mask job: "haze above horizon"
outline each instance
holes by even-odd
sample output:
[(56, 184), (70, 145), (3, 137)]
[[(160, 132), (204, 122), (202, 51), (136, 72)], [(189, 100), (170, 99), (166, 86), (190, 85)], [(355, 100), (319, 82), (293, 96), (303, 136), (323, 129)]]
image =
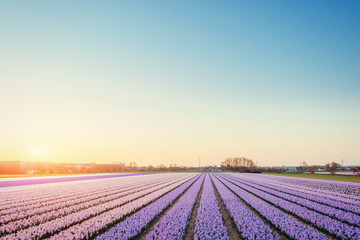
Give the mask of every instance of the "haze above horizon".
[(358, 164), (360, 160), (360, 44), (360, 1), (304, 1), (248, 2), (182, 1), (177, 2), (161, 1), (150, 2), (123, 1), (0, 1), (0, 161), (19, 160), (27, 161), (88, 162), (106, 163), (135, 161), (139, 165), (154, 165), (175, 163), (179, 165), (196, 166), (200, 157), (202, 165), (217, 165), (228, 157), (248, 157), (263, 166), (280, 165), (297, 165), (301, 160), (312, 164), (322, 164), (343, 159), (345, 165)]

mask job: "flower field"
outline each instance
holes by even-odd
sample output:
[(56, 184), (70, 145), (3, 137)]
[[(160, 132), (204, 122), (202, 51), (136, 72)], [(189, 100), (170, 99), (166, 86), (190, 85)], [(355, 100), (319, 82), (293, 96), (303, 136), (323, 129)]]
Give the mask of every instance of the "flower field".
[(163, 174), (137, 174), (93, 179), (89, 181), (75, 181), (54, 185), (50, 184), (40, 187), (36, 185), (27, 186), (22, 189), (9, 187), (6, 191), (0, 191), (0, 239), (177, 239), (360, 239), (360, 184), (354, 183), (285, 177), (255, 174), (225, 173), (167, 173)]

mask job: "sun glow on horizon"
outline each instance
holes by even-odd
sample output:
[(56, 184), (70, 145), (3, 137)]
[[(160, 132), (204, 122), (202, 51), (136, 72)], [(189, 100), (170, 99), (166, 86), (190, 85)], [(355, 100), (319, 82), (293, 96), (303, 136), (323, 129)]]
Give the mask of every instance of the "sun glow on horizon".
[(31, 153), (33, 156), (37, 156), (38, 157), (43, 156), (48, 154), (48, 152), (44, 147), (40, 146), (36, 147), (34, 147), (31, 149)]

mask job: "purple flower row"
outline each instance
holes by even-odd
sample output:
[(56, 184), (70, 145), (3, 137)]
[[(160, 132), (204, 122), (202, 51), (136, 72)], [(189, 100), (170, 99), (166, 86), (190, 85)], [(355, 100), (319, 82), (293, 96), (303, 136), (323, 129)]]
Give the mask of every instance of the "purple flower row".
[[(148, 183), (142, 182), (130, 184), (125, 184), (119, 185), (114, 189), (110, 190), (106, 190), (100, 191), (96, 193), (91, 192), (86, 194), (85, 192), (81, 195), (76, 195), (76, 198), (68, 198), (64, 197), (67, 201), (51, 201), (49, 202), (44, 199), (44, 204), (40, 203), (35, 205), (30, 205), (26, 210), (22, 207), (13, 207), (14, 213), (10, 214), (1, 214), (0, 219), (0, 224), (5, 224), (9, 222), (24, 218), (29, 218), (30, 216), (39, 215), (50, 211), (59, 210), (63, 209), (67, 207), (73, 207), (76, 205), (84, 203), (88, 203), (91, 201), (108, 201), (115, 197), (115, 195), (123, 195), (124, 192), (133, 191), (137, 191), (137, 188), (142, 187), (150, 186), (154, 184), (160, 184), (159, 179), (147, 179), (150, 181)], [(168, 182), (171, 179), (167, 179)], [(167, 180), (164, 179), (163, 182)]]
[(252, 183), (252, 182), (237, 178), (233, 178), (237, 181), (248, 185), (257, 189), (274, 195), (281, 198), (306, 207), (314, 210), (318, 212), (332, 217), (345, 222), (356, 225), (360, 225), (360, 216), (349, 212), (344, 211), (328, 206), (299, 197), (285, 193), (281, 191), (275, 190), (266, 186), (266, 187), (261, 185)]
[[(2, 193), (3, 196), (0, 202), (1, 205), (0, 210), (0, 215), (6, 215), (15, 212), (22, 211), (61, 202), (71, 201), (73, 199), (78, 198), (82, 198), (85, 194), (86, 196), (99, 193), (100, 192), (116, 190), (121, 187), (132, 186), (123, 178), (119, 178), (115, 179), (109, 179), (105, 181), (81, 183), (81, 184), (74, 182), (73, 184), (54, 187), (37, 188), (27, 189), (29, 190), (15, 191)], [(144, 177), (149, 180), (164, 178), (159, 174), (155, 175), (150, 175), (139, 177), (132, 177), (132, 182), (141, 184), (141, 183), (145, 184)]]
[(242, 183), (237, 182), (236, 184), (237, 186), (258, 196), (278, 207), (286, 211), (296, 215), (302, 219), (308, 222), (313, 224), (321, 229), (325, 229), (330, 233), (334, 235), (343, 239), (360, 239), (360, 229), (356, 227), (350, 226), (337, 220), (308, 209), (299, 205), (280, 198), (264, 192), (255, 188), (246, 185)]
[(199, 178), (195, 177), (163, 196), (134, 214), (130, 216), (105, 233), (97, 237), (97, 240), (102, 239), (129, 239), (134, 237), (141, 233), (142, 230), (147, 227), (150, 222), (157, 216), (167, 207), (174, 202), (177, 197), (181, 194), (193, 183)]
[[(88, 185), (87, 188), (82, 191), (78, 191), (77, 192), (75, 188), (74, 191), (65, 193), (60, 192), (55, 199), (49, 198), (47, 196), (43, 196), (41, 199), (34, 201), (29, 200), (28, 205), (18, 204), (20, 205), (12, 204), (12, 208), (2, 210), (0, 211), (1, 217), (7, 215), (22, 212), (22, 213), (27, 211), (41, 208), (54, 205), (54, 204), (58, 204), (71, 202), (77, 199), (83, 199), (91, 197), (95, 199), (99, 196), (110, 195), (119, 192), (119, 188), (125, 188), (129, 189), (134, 186), (128, 183), (121, 182), (121, 184), (116, 184), (116, 186), (106, 187), (106, 185), (101, 188), (100, 186), (96, 188), (94, 186)], [(66, 189), (66, 186), (61, 186), (57, 189)], [(143, 183), (138, 182), (142, 185)], [(21, 218), (22, 216), (18, 217)], [(26, 217), (28, 216), (23, 216)]]
[[(254, 179), (250, 178), (252, 181), (254, 183), (274, 189), (280, 191), (294, 195), (314, 201), (320, 203), (328, 205), (337, 208), (355, 213), (360, 214), (360, 209), (359, 204), (356, 200), (346, 199), (334, 196), (329, 198), (329, 194), (321, 193), (316, 193), (312, 190), (307, 190), (301, 189), (297, 186), (287, 187), (285, 189), (284, 183), (277, 183), (273, 182), (265, 181), (265, 179)], [(249, 177), (238, 174), (236, 177), (249, 181)]]
[(201, 187), (204, 178), (204, 174), (199, 180), (193, 184), (181, 198), (157, 224), (154, 230), (149, 233), (146, 237), (147, 240), (160, 239), (173, 239), (180, 240), (184, 238), (186, 232), (186, 228), (189, 222), (192, 210), (195, 203)]
[[(102, 185), (104, 189), (109, 189), (108, 188), (123, 182), (119, 179), (111, 179), (113, 180), (108, 180), (101, 184), (100, 182), (96, 182), (76, 183), (58, 186), (55, 188), (51, 186), (40, 188), (35, 187), (30, 189), (7, 192), (3, 193), (2, 195), (0, 206), (1, 211), (5, 209), (12, 208), (14, 206), (18, 207), (22, 206), (26, 206), (29, 204), (33, 204), (40, 203), (44, 202), (44, 197), (47, 201), (60, 199), (59, 194), (64, 197), (64, 195), (69, 197), (73, 194), (82, 194), (87, 191), (91, 189), (94, 191), (99, 188), (91, 188), (93, 187)], [(106, 182), (108, 184), (103, 184)]]
[(0, 214), (12, 213), (13, 206), (21, 210), (27, 210), (33, 206), (44, 204), (48, 202), (55, 201), (60, 201), (65, 198), (70, 198), (77, 194), (81, 195), (84, 193), (89, 192), (89, 186), (92, 186), (88, 183), (86, 183), (81, 186), (75, 186), (79, 184), (62, 186), (42, 188), (29, 189), (27, 190), (9, 192), (3, 193), (4, 195), (5, 200), (2, 200), (0, 207)]
[[(24, 229), (28, 227), (33, 226), (73, 213), (101, 204), (112, 201), (127, 195), (144, 190), (146, 190), (153, 186), (155, 188), (162, 183), (154, 182), (150, 185), (134, 185), (130, 188), (118, 189), (118, 192), (110, 195), (106, 194), (105, 196), (93, 199), (92, 195), (84, 197), (80, 199), (76, 199), (65, 203), (55, 204), (51, 206), (47, 206), (42, 208), (36, 208), (29, 211), (20, 212), (17, 216), (21, 215), (27, 217), (16, 221), (12, 221), (6, 224), (0, 225), (0, 234), (8, 234), (16, 231), (20, 229)], [(1, 219), (7, 220), (6, 216)], [(14, 215), (8, 215), (8, 217), (12, 217)], [(169, 184), (169, 181), (166, 182)]]
[[(238, 187), (229, 181), (222, 177), (220, 177), (221, 181), (235, 193), (266, 219), (279, 229), (289, 237), (295, 239), (327, 239), (326, 235), (318, 231), (312, 227), (299, 221), (283, 211), (264, 201), (250, 193)], [(215, 175), (220, 176), (222, 175)]]
[(232, 174), (235, 176), (244, 179), (251, 180), (265, 184), (268, 186), (277, 187), (277, 189), (281, 189), (284, 191), (294, 194), (294, 195), (301, 194), (311, 200), (326, 204), (345, 210), (360, 214), (360, 208), (359, 206), (360, 202), (357, 200), (345, 198), (343, 194), (337, 193), (332, 192), (323, 190), (317, 190), (297, 185), (293, 185), (282, 182), (266, 179), (267, 176), (263, 177), (263, 175), (255, 176), (255, 177), (248, 174)]
[(106, 174), (96, 175), (92, 174), (90, 175), (76, 176), (54, 177), (38, 177), (27, 179), (18, 179), (14, 180), (0, 181), (0, 187), (10, 187), (27, 186), (31, 185), (33, 186), (39, 184), (59, 183), (70, 182), (80, 181), (93, 180), (103, 179), (116, 178), (131, 176), (142, 175), (152, 174), (150, 173), (136, 173), (126, 174), (122, 173), (124, 174)]
[(214, 183), (219, 193), (222, 200), (225, 204), (226, 208), (230, 214), (243, 238), (246, 239), (280, 239), (279, 235), (275, 232), (257, 216), (247, 207), (226, 187), (215, 177), (212, 177)]
[[(349, 182), (345, 182), (326, 180), (299, 178), (280, 176), (276, 176), (266, 175), (265, 178), (274, 180), (275, 181), (288, 184), (295, 186), (305, 187), (312, 190), (319, 191), (344, 198), (348, 198), (360, 201), (360, 188), (358, 183)], [(264, 177), (263, 175), (258, 177)]]
[[(5, 236), (5, 238), (9, 237), (11, 238), (26, 239), (41, 238), (45, 236), (54, 234), (67, 228), (77, 228), (77, 226), (85, 220), (86, 222), (92, 219), (99, 220), (98, 215), (106, 215), (111, 212), (123, 212), (125, 215), (134, 210), (138, 207), (142, 206), (142, 202), (146, 202), (151, 200), (166, 192), (180, 185), (192, 176), (187, 175), (188, 177), (184, 179), (182, 175), (178, 177), (182, 180), (171, 184), (165, 183), (162, 185), (147, 189), (139, 192), (133, 193), (118, 199), (91, 207), (53, 220), (42, 223), (39, 225), (22, 230), (10, 235)], [(125, 209), (125, 211), (121, 210)]]
[(222, 217), (219, 204), (216, 198), (213, 186), (210, 179), (209, 174), (207, 174), (205, 178), (204, 185), (200, 201), (200, 204), (197, 213), (197, 217), (195, 225), (194, 234), (194, 239), (229, 239), (229, 237), (225, 226)]

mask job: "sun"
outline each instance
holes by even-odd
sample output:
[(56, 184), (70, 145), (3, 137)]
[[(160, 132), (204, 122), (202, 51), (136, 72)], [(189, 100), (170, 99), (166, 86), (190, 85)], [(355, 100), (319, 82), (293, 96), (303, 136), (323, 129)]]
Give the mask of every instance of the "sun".
[(42, 156), (46, 154), (46, 150), (42, 147), (35, 147), (37, 148), (33, 148), (32, 151), (33, 155), (40, 156)]

